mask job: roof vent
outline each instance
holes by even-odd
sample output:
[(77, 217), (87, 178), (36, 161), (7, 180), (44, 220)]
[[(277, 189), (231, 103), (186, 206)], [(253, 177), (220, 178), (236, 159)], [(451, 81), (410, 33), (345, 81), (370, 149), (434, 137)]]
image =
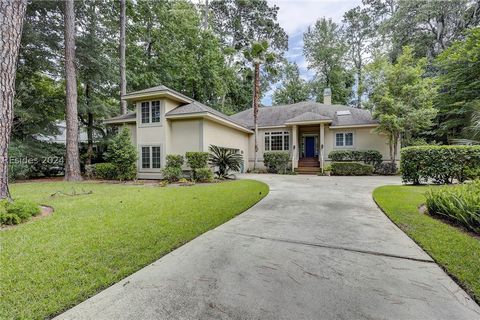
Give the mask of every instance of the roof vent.
[(351, 115), (351, 112), (347, 110), (343, 110), (335, 112), (337, 113), (337, 116)]

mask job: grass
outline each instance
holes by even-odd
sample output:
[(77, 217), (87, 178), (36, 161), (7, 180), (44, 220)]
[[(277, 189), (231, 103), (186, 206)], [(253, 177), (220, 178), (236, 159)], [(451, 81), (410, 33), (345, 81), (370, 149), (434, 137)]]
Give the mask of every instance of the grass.
[(431, 187), (423, 186), (383, 186), (374, 190), (373, 197), (389, 218), (396, 224), (416, 242), (479, 303), (480, 301), (480, 240), (458, 228), (425, 214), (420, 214), (417, 207), (425, 202), (424, 194)]
[[(241, 213), (263, 198), (268, 192), (268, 186), (256, 181), (243, 180), (216, 184), (166, 188), (117, 184), (85, 183), (66, 183), (62, 182), (13, 184), (11, 188), (14, 198), (27, 199), (54, 207), (53, 215), (29, 222), (0, 232), (1, 242), (0, 267), (0, 319), (41, 319), (53, 316), (71, 307), (138, 270), (185, 243)], [(92, 194), (69, 196), (59, 193), (52, 197), (55, 192), (72, 193), (73, 190)]]

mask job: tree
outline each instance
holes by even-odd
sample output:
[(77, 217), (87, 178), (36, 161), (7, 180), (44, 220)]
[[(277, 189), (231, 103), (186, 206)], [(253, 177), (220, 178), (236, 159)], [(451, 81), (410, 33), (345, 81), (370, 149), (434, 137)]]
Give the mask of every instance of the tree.
[(436, 114), (436, 109), (432, 108), (436, 90), (434, 86), (433, 79), (424, 77), (426, 64), (426, 58), (418, 60), (414, 58), (413, 49), (406, 46), (395, 64), (390, 63), (385, 56), (377, 57), (367, 68), (367, 78), (369, 82), (369, 100), (367, 106), (372, 109), (374, 118), (380, 122), (375, 131), (388, 135), (391, 162), (394, 163), (398, 148), (398, 143), (402, 137), (402, 144), (407, 145), (415, 136), (432, 127), (432, 120)]
[(291, 104), (303, 101), (310, 99), (310, 88), (308, 82), (301, 78), (300, 75), (298, 65), (295, 63), (287, 63), (283, 71), (282, 82), (280, 86), (274, 91), (273, 96), (273, 103), (278, 105), (279, 104)]
[(75, 64), (75, 12), (73, 0), (65, 0), (65, 7), (64, 17), (65, 29), (65, 68), (66, 90), (66, 149), (65, 172), (65, 181), (78, 181), (82, 179), (81, 177), (79, 157), (78, 132), (79, 132), (78, 125), (77, 94), (77, 86)]
[(365, 10), (357, 6), (344, 14), (344, 22), (346, 26), (345, 32), (346, 42), (348, 46), (348, 54), (354, 66), (356, 74), (356, 82), (355, 107), (360, 108), (362, 103), (362, 97), (364, 92), (363, 75), (363, 70), (365, 62), (371, 42), (371, 38), (373, 31), (371, 26), (372, 22), (370, 17)]
[[(280, 58), (288, 47), (288, 36), (279, 24), (277, 19), (279, 7), (275, 6), (270, 6), (266, 0), (212, 0), (210, 4), (211, 24), (212, 31), (220, 39), (221, 47), (227, 63), (228, 75), (223, 77), (227, 85), (227, 89), (221, 99), (221, 106), (230, 106), (231, 112), (238, 112), (251, 107), (251, 85), (254, 75), (249, 61), (245, 59), (243, 52), (254, 42), (259, 42), (269, 38), (269, 50), (277, 55), (276, 63), (281, 63)], [(261, 92), (266, 92), (270, 86), (278, 81), (276, 76), (278, 67), (269, 66), (268, 70), (263, 69), (261, 80)]]
[(439, 69), (439, 75), (437, 79), (439, 87), (439, 94), (436, 100), (436, 105), (439, 110), (437, 121), (436, 136), (446, 142), (453, 138), (472, 138), (476, 131), (471, 129), (479, 127), (475, 120), (475, 116), (480, 110), (480, 26), (468, 32), (465, 40), (454, 42), (451, 47), (442, 52), (436, 60), (436, 65)]
[(463, 39), (464, 30), (477, 26), (480, 22), (480, 2), (473, 0), (439, 1), (419, 0), (415, 1), (403, 0), (363, 0), (367, 11), (372, 18), (373, 24), (379, 35), (379, 39), (384, 43), (383, 47), (387, 50), (391, 61), (395, 61), (398, 56), (402, 51), (403, 46), (408, 45), (413, 47), (416, 57), (435, 57), (448, 47), (453, 41)]
[(115, 13), (111, 11), (111, 5), (105, 2), (85, 1), (77, 3), (76, 21), (84, 27), (77, 31), (76, 44), (76, 55), (78, 62), (78, 75), (77, 80), (79, 84), (78, 114), (82, 125), (86, 127), (87, 137), (87, 153), (81, 157), (85, 159), (85, 164), (91, 164), (94, 153), (93, 149), (95, 136), (105, 137), (105, 130), (100, 120), (118, 113), (118, 102), (115, 98), (118, 86), (117, 59), (118, 45), (113, 36), (118, 34), (118, 26), (113, 20)]
[(114, 165), (116, 174), (116, 178), (120, 180), (133, 180), (136, 176), (136, 162), (138, 158), (136, 147), (133, 144), (131, 139), (130, 130), (125, 125), (121, 130), (112, 140), (109, 145), (108, 150), (106, 154), (106, 160)]
[(120, 104), (121, 108), (120, 110), (121, 114), (127, 114), (127, 102), (121, 98), (126, 94), (126, 60), (125, 56), (126, 52), (126, 41), (125, 37), (126, 23), (126, 0), (120, 0), (120, 42), (119, 46), (120, 58)]
[(64, 83), (58, 80), (63, 74), (60, 58), (63, 50), (63, 17), (59, 7), (62, 3), (49, 1), (30, 1), (27, 6), (23, 26), (16, 76), (14, 111), (15, 109), (12, 131), (12, 139), (28, 143), (33, 142), (38, 135), (46, 136), (59, 134), (57, 123), (64, 119), (65, 105), (65, 92)]
[(0, 86), (2, 89), (0, 93), (0, 199), (10, 199), (10, 195), (8, 185), (8, 150), (13, 119), (13, 106), (15, 90), (15, 80), (18, 54), (20, 45), (23, 23), (26, 7), (26, 1), (20, 0), (0, 0)]
[(344, 30), (330, 19), (320, 18), (313, 27), (309, 27), (307, 31), (304, 35), (304, 53), (310, 69), (314, 69), (316, 73), (315, 80), (316, 83), (314, 87), (317, 97), (317, 101), (321, 101), (323, 90), (328, 87), (332, 89), (332, 99), (334, 103), (345, 104), (349, 102), (352, 92), (353, 79), (352, 75), (345, 67), (346, 63), (345, 61), (347, 50), (347, 46), (344, 37)]
[(248, 50), (245, 50), (244, 53), (246, 59), (252, 62), (254, 70), (253, 100), (254, 128), (255, 128), (254, 139), (255, 150), (254, 155), (254, 170), (256, 167), (258, 148), (258, 114), (260, 95), (260, 68), (262, 64), (272, 63), (275, 58), (274, 54), (268, 51), (269, 45), (267, 41), (263, 41), (261, 42), (253, 42)]

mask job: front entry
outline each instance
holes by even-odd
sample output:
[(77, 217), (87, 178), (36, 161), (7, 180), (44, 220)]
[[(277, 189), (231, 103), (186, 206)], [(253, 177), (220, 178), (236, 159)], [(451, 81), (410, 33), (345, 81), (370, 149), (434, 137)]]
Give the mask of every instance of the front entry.
[(315, 156), (315, 137), (311, 136), (307, 136), (306, 138), (305, 136), (305, 157), (310, 158), (316, 157)]

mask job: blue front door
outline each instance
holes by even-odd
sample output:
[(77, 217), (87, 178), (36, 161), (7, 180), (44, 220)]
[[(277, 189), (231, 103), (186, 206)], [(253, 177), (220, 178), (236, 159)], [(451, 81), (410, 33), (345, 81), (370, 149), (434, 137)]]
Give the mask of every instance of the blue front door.
[(315, 138), (313, 137), (305, 137), (305, 157), (314, 157), (315, 155)]

